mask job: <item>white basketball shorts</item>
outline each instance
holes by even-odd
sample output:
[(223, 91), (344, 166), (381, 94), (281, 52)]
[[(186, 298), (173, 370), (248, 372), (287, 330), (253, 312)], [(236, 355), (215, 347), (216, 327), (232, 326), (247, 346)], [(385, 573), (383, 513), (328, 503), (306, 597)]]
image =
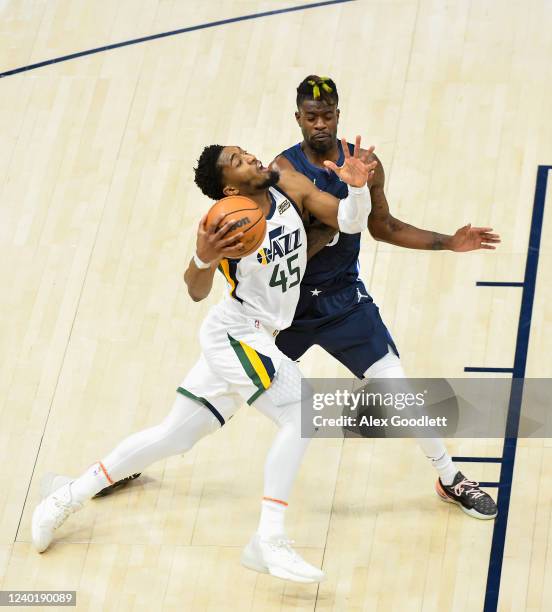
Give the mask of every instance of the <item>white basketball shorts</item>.
[(230, 321), (221, 304), (211, 309), (201, 326), (199, 334), (201, 350), (200, 358), (188, 373), (178, 388), (178, 392), (205, 405), (216, 417), (222, 425), (234, 414), (244, 401), (251, 404), (269, 387), (282, 361), (289, 359), (276, 347), (273, 333), (257, 321), (245, 318), (232, 316)]

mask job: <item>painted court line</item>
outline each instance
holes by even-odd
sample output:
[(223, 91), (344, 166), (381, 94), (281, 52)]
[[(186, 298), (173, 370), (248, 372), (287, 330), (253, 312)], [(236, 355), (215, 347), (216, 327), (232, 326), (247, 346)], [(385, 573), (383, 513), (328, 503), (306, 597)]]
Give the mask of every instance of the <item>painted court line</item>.
[(503, 458), (493, 457), (486, 457), (464, 456), (456, 456), (451, 458), (455, 462), (467, 462), (490, 463), (501, 463)]
[(525, 377), (534, 298), (535, 294), (540, 244), (542, 231), (548, 174), (552, 166), (539, 166), (534, 199), (526, 264), (516, 342), (512, 382), (504, 442), (497, 501), (498, 513), (494, 526), (487, 580), (484, 612), (497, 612), (499, 593), (510, 502), (513, 473), (515, 460), (523, 394), (524, 377)]
[(515, 369), (504, 367), (468, 367), (463, 368), (465, 372), (470, 372), (491, 373), (513, 373)]
[(477, 281), (475, 286), (488, 287), (523, 287), (525, 283), (521, 282), (510, 282), (488, 281)]
[(325, 0), (327, 1), (318, 2), (246, 15), (200, 24), (166, 32), (155, 34), (78, 52), (71, 54), (8, 70), (0, 73), (0, 78), (6, 77), (51, 65), (94, 54), (119, 48), (186, 33), (259, 18), (316, 8), (345, 3), (354, 2), (357, 0)]

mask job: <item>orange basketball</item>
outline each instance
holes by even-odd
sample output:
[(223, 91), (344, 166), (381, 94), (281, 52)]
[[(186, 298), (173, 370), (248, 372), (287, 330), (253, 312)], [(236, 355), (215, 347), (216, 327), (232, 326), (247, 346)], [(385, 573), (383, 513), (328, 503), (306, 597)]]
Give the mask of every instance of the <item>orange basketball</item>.
[(243, 232), (244, 234), (241, 241), (244, 246), (243, 250), (234, 252), (236, 253), (229, 256), (232, 258), (240, 258), (255, 252), (263, 242), (266, 230), (266, 218), (256, 202), (244, 196), (236, 195), (238, 196), (228, 196), (216, 202), (209, 210), (207, 220), (207, 226), (212, 225), (219, 215), (223, 214), (224, 216), (217, 226), (219, 227), (229, 221), (232, 222), (232, 227), (224, 236), (229, 238), (233, 235)]

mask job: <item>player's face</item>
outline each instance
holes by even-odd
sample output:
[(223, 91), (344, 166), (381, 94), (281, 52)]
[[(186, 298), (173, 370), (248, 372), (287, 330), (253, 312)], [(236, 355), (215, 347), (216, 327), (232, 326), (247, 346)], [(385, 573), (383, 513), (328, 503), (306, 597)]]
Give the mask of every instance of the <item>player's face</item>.
[(337, 144), (337, 129), (339, 117), (339, 111), (336, 104), (329, 104), (324, 101), (304, 100), (295, 115), (301, 130), (305, 141), (311, 149), (320, 153), (325, 153)]
[(226, 146), (221, 152), (218, 162), (222, 167), (223, 180), (225, 187), (225, 192), (229, 190), (238, 190), (231, 193), (249, 194), (253, 194), (276, 184), (279, 178), (279, 173), (276, 171), (263, 166), (256, 156), (244, 150), (237, 146)]

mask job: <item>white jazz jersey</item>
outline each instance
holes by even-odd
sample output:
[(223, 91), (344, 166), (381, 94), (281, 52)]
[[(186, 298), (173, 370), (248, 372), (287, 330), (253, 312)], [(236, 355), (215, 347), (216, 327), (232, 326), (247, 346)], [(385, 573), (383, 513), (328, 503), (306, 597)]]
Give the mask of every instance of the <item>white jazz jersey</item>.
[(295, 205), (287, 195), (276, 187), (269, 189), (271, 208), (266, 218), (267, 229), (263, 243), (257, 251), (241, 259), (223, 259), (219, 266), (228, 283), (228, 292), (225, 300), (220, 306), (224, 313), (232, 316), (236, 315), (257, 321), (273, 331), (288, 328), (292, 322), (300, 293), (300, 283), (303, 277), (307, 260), (306, 254), (307, 240), (303, 222)]

